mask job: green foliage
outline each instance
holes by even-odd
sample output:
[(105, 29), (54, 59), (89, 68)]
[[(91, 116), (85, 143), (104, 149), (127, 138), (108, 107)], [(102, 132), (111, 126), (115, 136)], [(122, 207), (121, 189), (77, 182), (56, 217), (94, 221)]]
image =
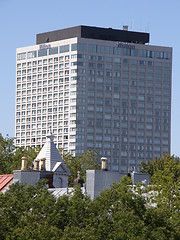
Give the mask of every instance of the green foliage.
[[(114, 185), (109, 189), (104, 191), (92, 201), (89, 197), (82, 193), (79, 186), (76, 187), (72, 196), (66, 195), (56, 199), (46, 188), (46, 182), (39, 182), (35, 187), (31, 186), (26, 187), (21, 184), (17, 184), (11, 185), (10, 189), (3, 194), (0, 194), (0, 239), (30, 239), (34, 240), (39, 239), (61, 239), (65, 240), (76, 239), (90, 239), (94, 240), (109, 239), (136, 240), (149, 239), (156, 240), (176, 240), (180, 239), (180, 159), (173, 156), (165, 155), (160, 159), (156, 159), (143, 165), (143, 171), (151, 174), (150, 185), (147, 189), (143, 189), (141, 185), (131, 186), (131, 179), (127, 177), (123, 177), (119, 183)], [(7, 172), (11, 172), (13, 168), (19, 168), (22, 155), (29, 155), (29, 162), (32, 162), (37, 153), (34, 149), (25, 149), (21, 148), (14, 151), (13, 139), (3, 138), (0, 134), (0, 169), (1, 173)], [(86, 169), (96, 169), (100, 168), (97, 162), (97, 153), (89, 152), (75, 158), (68, 154), (64, 156), (64, 160), (71, 172), (70, 182), (71, 186), (77, 175), (77, 171), (81, 170), (81, 175), (85, 180), (85, 173)], [(156, 203), (155, 208), (151, 203)]]
[(38, 153), (40, 150), (40, 148), (34, 149), (36, 148), (28, 147), (28, 149), (24, 148), (26, 147), (22, 147), (15, 149), (14, 140), (13, 138), (9, 138), (7, 135), (5, 139), (0, 133), (0, 174), (12, 173), (13, 171), (21, 168), (21, 159), (23, 156), (27, 156), (28, 160), (28, 166), (30, 167), (33, 161), (36, 157)]
[(73, 157), (70, 153), (63, 155), (63, 159), (66, 165), (69, 169), (71, 173), (71, 174), (69, 177), (69, 186), (73, 186), (74, 182), (74, 181), (77, 177), (77, 172), (80, 171), (81, 173), (81, 177), (85, 182), (86, 176), (86, 170), (94, 169), (95, 170), (100, 169), (100, 166), (97, 159), (97, 155), (96, 152), (89, 151), (86, 153), (84, 153), (78, 156), (79, 157)]
[[(137, 192), (144, 192), (139, 190), (140, 186), (132, 187), (131, 180), (127, 177), (123, 177), (119, 184), (113, 184), (112, 188), (104, 191), (92, 201), (89, 197), (82, 193), (80, 186), (76, 187), (72, 196), (66, 195), (55, 199), (46, 188), (44, 182), (38, 183), (36, 187), (31, 186), (27, 187), (23, 185), (13, 184), (5, 194), (0, 194), (0, 239), (61, 239), (66, 240), (75, 239), (90, 239), (94, 240), (109, 239), (122, 239), (139, 240), (144, 239), (161, 240), (172, 239), (176, 240), (180, 239), (179, 222), (179, 201), (173, 202), (174, 206), (174, 211), (164, 200), (166, 197), (166, 192), (161, 197), (161, 205), (159, 202), (159, 198), (155, 199), (158, 203), (157, 207), (148, 206), (149, 201)], [(175, 197), (171, 195), (171, 202)], [(163, 185), (166, 181), (162, 183), (162, 188), (166, 186)]]
[(41, 149), (40, 147), (36, 148), (30, 147), (27, 148), (23, 147), (19, 147), (21, 148), (17, 148), (15, 151), (14, 157), (14, 161), (12, 165), (10, 166), (12, 166), (12, 170), (16, 169), (20, 169), (21, 165), (21, 160), (23, 156), (26, 156), (28, 161), (28, 167), (31, 167), (32, 165), (32, 163)]
[(144, 199), (137, 195), (133, 193), (130, 187), (130, 182), (129, 178), (125, 177), (119, 184), (114, 184), (110, 190), (106, 190), (102, 192), (100, 196), (96, 198), (93, 202), (95, 211), (95, 216), (94, 220), (96, 221), (95, 229), (97, 236), (98, 234), (98, 239), (143, 239), (141, 238), (135, 238), (141, 234), (141, 229), (143, 225), (143, 219), (142, 221), (143, 216), (142, 212), (146, 211), (145, 210), (144, 203)]
[(10, 190), (0, 195), (0, 239), (56, 239), (61, 236), (61, 231), (54, 225), (50, 223), (53, 217), (52, 213), (54, 209), (54, 205), (56, 201), (52, 194), (46, 189), (43, 182), (35, 187), (31, 186), (27, 187), (21, 184), (17, 184), (11, 185)]
[(150, 186), (147, 188), (147, 192), (153, 192), (146, 202), (153, 202), (157, 203), (157, 208), (153, 209), (149, 209), (149, 213), (147, 210), (147, 219), (152, 219), (154, 225), (158, 227), (158, 234), (160, 235), (156, 235), (157, 233), (154, 233), (154, 229), (152, 229), (151, 233), (154, 234), (154, 239), (176, 239), (180, 238), (180, 159), (176, 157), (166, 154), (160, 159), (155, 159), (151, 162), (144, 164), (142, 171), (145, 171), (151, 174), (150, 182)]
[[(168, 162), (173, 163), (173, 164), (175, 167), (175, 171), (174, 173), (176, 178), (179, 171), (179, 165), (180, 159), (177, 157), (171, 156), (168, 154), (164, 154), (162, 158), (156, 158), (152, 161), (147, 161), (147, 163), (143, 162), (141, 162), (141, 168), (140, 170), (141, 172), (150, 174), (150, 176), (152, 176), (159, 171), (163, 171), (166, 167), (168, 163)], [(151, 179), (152, 181), (152, 178)]]
[(9, 168), (10, 162), (14, 161), (13, 160), (15, 147), (14, 146), (13, 139), (8, 137), (8, 135), (7, 134), (6, 138), (2, 138), (4, 137), (0, 134), (0, 174), (5, 173), (9, 173)]

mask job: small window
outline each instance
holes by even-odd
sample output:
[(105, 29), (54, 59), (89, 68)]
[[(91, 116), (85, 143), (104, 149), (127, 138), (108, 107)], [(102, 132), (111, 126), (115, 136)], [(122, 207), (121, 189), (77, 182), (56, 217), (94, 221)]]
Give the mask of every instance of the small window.
[(70, 52), (69, 51), (69, 45), (62, 45), (64, 46), (60, 46), (60, 53)]

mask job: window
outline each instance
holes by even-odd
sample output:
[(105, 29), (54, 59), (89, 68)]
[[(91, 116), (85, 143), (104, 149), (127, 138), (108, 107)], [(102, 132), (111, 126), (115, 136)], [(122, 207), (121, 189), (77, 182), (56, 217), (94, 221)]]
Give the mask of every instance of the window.
[(121, 55), (121, 48), (115, 47), (114, 48), (114, 55)]
[(76, 44), (71, 44), (71, 51), (78, 51), (76, 50), (81, 51), (87, 51), (87, 44), (85, 43), (74, 43)]
[[(71, 59), (77, 59), (77, 54), (72, 54), (71, 57)], [(71, 49), (71, 51), (72, 51), (72, 50)]]
[(114, 57), (113, 62), (118, 63), (122, 62), (121, 61), (121, 59), (119, 58), (115, 58)]
[(58, 54), (58, 47), (52, 47), (54, 48), (50, 48), (49, 51), (49, 55)]
[(104, 53), (104, 46), (98, 45), (97, 46), (97, 53)]
[(27, 53), (27, 57), (28, 59), (37, 57), (37, 51), (31, 51)]
[(47, 56), (47, 49), (41, 49), (39, 50), (38, 51), (38, 57)]
[(106, 46), (106, 54), (113, 54), (113, 47), (109, 46)]
[(60, 53), (70, 52), (69, 51), (69, 45), (62, 45), (64, 46), (60, 46)]
[(26, 58), (26, 52), (22, 53), (18, 53), (17, 56), (17, 60), (25, 60)]
[(96, 45), (94, 44), (89, 44), (89, 52), (96, 53)]

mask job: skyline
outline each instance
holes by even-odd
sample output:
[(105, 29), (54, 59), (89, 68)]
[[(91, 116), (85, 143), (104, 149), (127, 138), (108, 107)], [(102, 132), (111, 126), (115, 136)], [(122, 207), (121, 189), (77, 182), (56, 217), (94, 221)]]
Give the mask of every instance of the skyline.
[[(121, 30), (123, 25), (129, 25), (129, 30), (148, 32), (150, 33), (150, 45), (169, 46), (173, 48), (173, 52), (172, 101), (171, 149), (171, 153), (180, 156), (180, 151), (178, 148), (178, 136), (180, 133), (180, 128), (178, 124), (180, 120), (180, 112), (178, 112), (178, 97), (180, 88), (180, 84), (177, 79), (180, 75), (180, 70), (178, 66), (178, 56), (180, 52), (180, 48), (178, 44), (180, 36), (178, 34), (174, 22), (180, 20), (178, 13), (178, 7), (180, 7), (180, 3), (177, 1), (173, 1), (174, 5), (166, 3), (163, 3), (163, 9), (161, 3), (151, 4), (148, 5), (149, 11), (145, 12), (147, 6), (145, 2), (140, 1), (138, 7), (133, 1), (129, 1), (129, 5), (128, 12), (131, 13), (127, 16), (125, 10), (126, 4), (120, 4), (117, 0), (115, 6), (102, 5), (103, 1), (96, 3), (96, 8), (91, 16), (87, 14), (92, 12), (95, 1), (92, 1), (84, 6), (82, 1), (77, 1), (82, 5), (78, 8), (79, 5), (72, 6), (67, 3), (60, 4), (58, 1), (54, 1), (55, 4), (50, 6), (41, 1), (37, 3), (34, 0), (29, 3), (25, 3), (21, 0), (15, 3), (10, 0), (8, 1), (1, 1), (0, 6), (1, 15), (0, 15), (2, 34), (0, 41), (2, 48), (0, 64), (1, 77), (0, 100), (0, 109), (1, 113), (0, 124), (0, 132), (4, 135), (9, 134), (10, 137), (14, 137), (14, 129), (15, 125), (14, 121), (15, 109), (15, 89), (16, 53), (15, 55), (16, 48), (28, 46), (35, 44), (35, 38), (37, 33), (45, 32), (78, 25), (86, 25), (102, 27), (110, 27)], [(109, 20), (107, 17), (107, 12), (112, 10), (116, 13), (111, 15)], [(35, 15), (28, 17), (26, 10), (28, 8), (28, 13), (35, 12)], [(63, 22), (57, 17), (60, 12), (62, 15)], [(122, 9), (122, 15), (118, 16), (118, 9)], [(68, 12), (60, 10), (69, 7)], [(55, 5), (60, 6), (65, 8), (54, 8)], [(77, 14), (76, 10), (77, 10), (82, 14)], [(34, 21), (30, 21), (32, 16)], [(16, 13), (22, 13), (17, 16)], [(39, 3), (44, 3), (43, 6)], [(6, 13), (9, 9), (9, 14)], [(68, 17), (65, 15), (68, 13)], [(171, 15), (167, 14), (171, 12)], [(9, 20), (8, 16), (11, 16)], [(41, 15), (36, 15), (37, 13)]]

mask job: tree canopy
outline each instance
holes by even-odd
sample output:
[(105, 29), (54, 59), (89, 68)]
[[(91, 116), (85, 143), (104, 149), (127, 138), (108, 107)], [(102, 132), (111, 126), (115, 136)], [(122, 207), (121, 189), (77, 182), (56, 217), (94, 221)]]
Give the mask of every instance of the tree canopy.
[(21, 159), (23, 156), (27, 156), (28, 160), (28, 166), (30, 166), (40, 150), (39, 148), (34, 148), (30, 147), (26, 148), (25, 147), (15, 148), (14, 141), (14, 139), (13, 138), (9, 138), (8, 135), (4, 138), (0, 133), (0, 174), (12, 173), (13, 171), (21, 168)]
[(139, 240), (146, 239), (159, 240), (180, 239), (180, 225), (179, 170), (179, 161), (166, 154), (163, 158), (164, 168), (159, 168), (154, 171), (151, 185), (146, 189), (139, 185), (133, 186), (130, 177), (123, 177), (119, 183), (114, 185), (109, 189), (104, 191), (97, 197), (93, 200), (81, 192), (80, 186), (76, 187), (73, 195), (65, 195), (56, 199), (46, 188), (44, 184), (40, 183), (35, 187), (30, 186), (28, 187), (16, 184), (11, 186), (9, 190), (0, 195), (0, 239), (93, 239), (97, 240), (106, 239), (122, 239)]
[[(150, 185), (145, 189), (140, 185), (132, 186), (132, 183), (128, 177), (123, 177), (119, 183), (114, 185), (109, 189), (104, 191), (97, 197), (93, 200), (81, 192), (81, 188), (77, 186), (72, 196), (66, 195), (56, 198), (49, 192), (44, 182), (39, 182), (35, 187), (31, 186), (27, 187), (21, 184), (13, 184), (4, 194), (0, 194), (0, 239), (30, 239), (34, 240), (39, 239), (93, 239), (97, 240), (106, 239), (139, 240), (143, 239), (162, 240), (180, 240), (180, 162), (179, 158), (167, 154), (159, 159), (155, 158), (152, 162), (143, 163), (141, 170), (150, 174)], [(26, 154), (29, 158), (29, 164), (33, 161), (37, 154), (37, 149), (28, 148), (30, 149), (20, 148), (15, 150), (13, 139), (8, 137), (4, 138), (0, 135), (0, 173), (10, 173), (21, 166), (21, 157)], [(97, 169), (100, 167), (97, 161), (97, 156), (95, 152), (88, 152), (76, 158), (69, 154), (63, 156), (64, 160), (71, 172), (69, 183), (72, 186), (78, 170), (82, 171), (80, 172), (85, 181), (85, 173), (86, 169)]]

